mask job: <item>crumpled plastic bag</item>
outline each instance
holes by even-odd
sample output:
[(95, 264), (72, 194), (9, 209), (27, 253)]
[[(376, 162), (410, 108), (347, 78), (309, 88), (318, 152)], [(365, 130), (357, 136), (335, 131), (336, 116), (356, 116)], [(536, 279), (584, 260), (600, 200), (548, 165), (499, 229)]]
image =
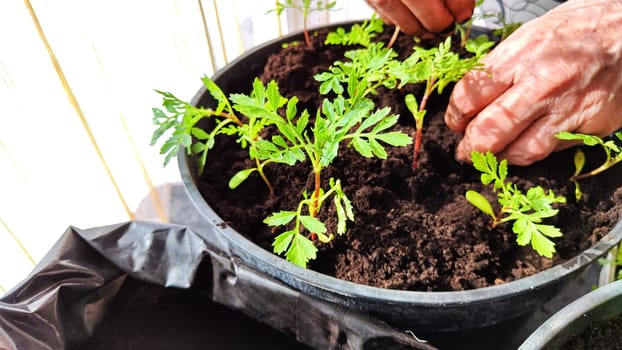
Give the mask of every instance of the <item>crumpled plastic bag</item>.
[[(353, 310), (308, 296), (274, 279), (244, 265), (227, 251), (227, 246), (209, 227), (197, 226), (192, 230), (180, 225), (132, 221), (118, 224), (82, 230), (74, 227), (69, 228), (27, 278), (0, 299), (0, 349), (20, 350), (55, 349), (75, 349), (89, 341), (100, 327), (113, 325), (104, 325), (109, 308), (116, 302), (121, 290), (149, 286), (146, 293), (153, 293), (156, 300), (167, 293), (187, 293), (199, 303), (203, 300), (228, 307), (276, 330), (309, 347), (319, 349), (435, 349), (430, 345), (419, 341), (413, 335), (396, 330), (385, 323)], [(153, 338), (162, 330), (146, 328)], [(203, 341), (197, 348), (210, 347)], [(187, 350), (191, 346), (186, 343), (183, 348)]]

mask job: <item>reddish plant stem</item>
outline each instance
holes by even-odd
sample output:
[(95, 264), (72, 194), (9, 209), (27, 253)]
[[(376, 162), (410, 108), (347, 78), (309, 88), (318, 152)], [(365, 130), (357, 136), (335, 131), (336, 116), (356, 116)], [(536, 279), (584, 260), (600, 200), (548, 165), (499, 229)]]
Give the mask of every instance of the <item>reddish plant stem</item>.
[(312, 47), (311, 42), (307, 27), (306, 22), (305, 22), (303, 26), (304, 26), (303, 31), (306, 45), (308, 46), (306, 47)]
[(413, 154), (412, 169), (415, 170), (418, 168), (418, 160), (420, 151), (422, 136), (422, 132), (421, 128), (417, 128), (415, 137), (415, 141), (414, 145)]

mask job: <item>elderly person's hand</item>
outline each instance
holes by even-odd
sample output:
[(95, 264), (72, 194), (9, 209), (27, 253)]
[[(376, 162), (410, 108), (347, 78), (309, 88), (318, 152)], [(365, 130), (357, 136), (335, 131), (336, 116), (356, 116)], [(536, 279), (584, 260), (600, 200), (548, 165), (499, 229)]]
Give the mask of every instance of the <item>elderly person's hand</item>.
[(560, 131), (571, 131), (604, 136), (622, 127), (622, 1), (606, 0), (570, 0), (536, 19), (526, 23), (486, 56), (483, 61), (488, 72), (471, 72), (458, 82), (452, 93), (445, 120), (449, 128), (465, 134), (456, 151), (457, 160), (470, 161), (470, 152), (489, 150), (517, 165), (527, 165), (544, 158), (554, 151), (569, 147), (571, 143), (558, 141), (553, 135)]
[(470, 18), (473, 14), (474, 4), (475, 0), (367, 0), (367, 2), (380, 16), (387, 23), (399, 26), (401, 31), (408, 34), (421, 36), (427, 33), (439, 33), (449, 28), (456, 22), (462, 22)]

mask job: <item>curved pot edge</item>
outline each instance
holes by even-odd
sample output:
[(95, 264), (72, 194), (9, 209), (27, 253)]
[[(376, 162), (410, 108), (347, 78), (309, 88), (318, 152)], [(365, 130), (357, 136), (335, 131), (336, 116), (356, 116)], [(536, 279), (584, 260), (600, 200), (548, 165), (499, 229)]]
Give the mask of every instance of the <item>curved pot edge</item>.
[(577, 299), (564, 307), (539, 326), (523, 343), (519, 349), (529, 350), (538, 349), (557, 349), (567, 343), (574, 335), (579, 334), (588, 327), (591, 323), (608, 320), (622, 313), (622, 279), (601, 287)]

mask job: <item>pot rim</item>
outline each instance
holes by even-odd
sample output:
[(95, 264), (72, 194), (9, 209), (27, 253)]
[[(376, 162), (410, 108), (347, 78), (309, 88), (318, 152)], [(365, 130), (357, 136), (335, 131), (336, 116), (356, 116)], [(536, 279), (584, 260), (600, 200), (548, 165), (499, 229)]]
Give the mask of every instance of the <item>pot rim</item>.
[[(519, 349), (532, 349), (555, 348), (564, 345), (565, 342), (569, 341), (571, 336), (575, 334), (579, 334), (588, 327), (591, 323), (608, 320), (618, 315), (622, 314), (622, 309), (610, 307), (612, 303), (622, 304), (622, 280), (618, 280), (603, 286), (578, 298), (558, 311), (538, 327), (523, 343)], [(611, 308), (611, 312), (606, 311)]]

